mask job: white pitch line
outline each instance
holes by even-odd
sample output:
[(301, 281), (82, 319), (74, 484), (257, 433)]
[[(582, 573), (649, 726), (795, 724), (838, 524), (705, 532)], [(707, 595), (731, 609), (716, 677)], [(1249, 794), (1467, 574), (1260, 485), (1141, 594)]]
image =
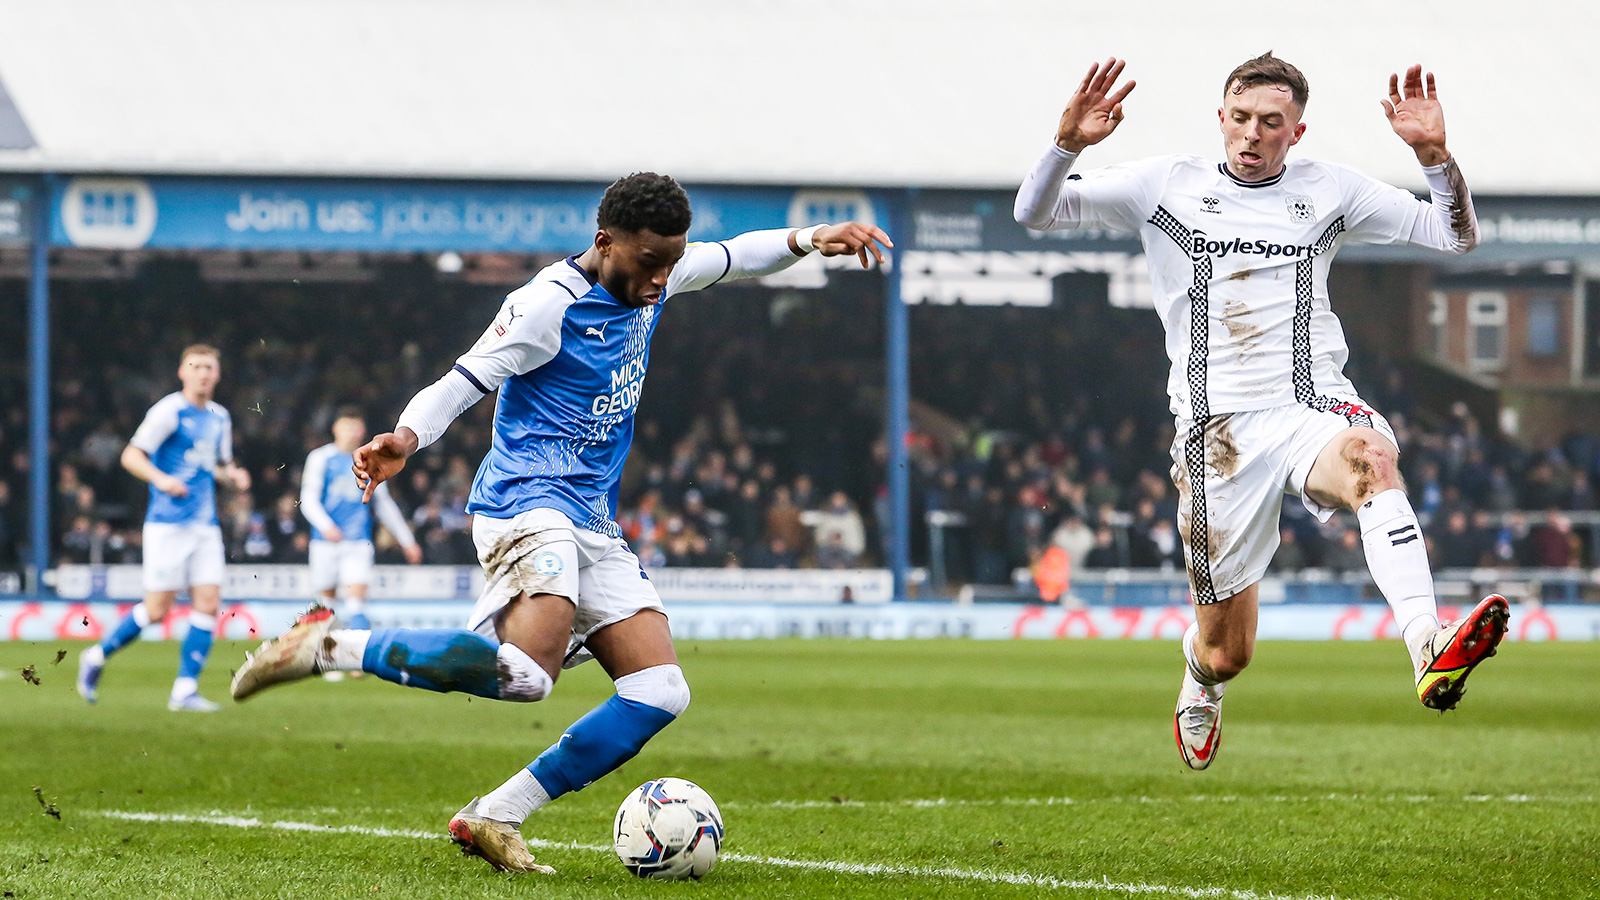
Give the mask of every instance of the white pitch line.
[[(1233, 900), (1269, 900), (1269, 895), (1218, 887), (1200, 888), (1150, 883), (1058, 878), (1051, 876), (952, 868), (938, 868), (886, 864), (804, 860), (737, 853), (723, 853), (721, 860), (802, 870), (822, 871), (851, 875), (926, 878), (1039, 887), (1048, 889), (1090, 891), (1132, 895), (1153, 894), (1206, 900), (1211, 897)], [(438, 832), (349, 825), (335, 826), (289, 821), (271, 821), (216, 812), (208, 815), (191, 815), (109, 810), (90, 813), (108, 818), (137, 822), (205, 824), (244, 828), (265, 828), (285, 831), (346, 834), (442, 841), (446, 836)], [(613, 847), (525, 838), (530, 847), (613, 853)], [(1327, 895), (1302, 895), (1294, 897), (1272, 893), (1270, 900), (1337, 900)]]
[(916, 809), (1011, 806), (1030, 807), (1108, 804), (1275, 803), (1293, 804), (1329, 802), (1428, 804), (1445, 803), (1489, 803), (1578, 805), (1600, 803), (1600, 798), (1589, 796), (1554, 797), (1521, 794), (1503, 795), (1371, 795), (1330, 793), (1313, 795), (1197, 795), (1181, 797), (1142, 796), (1073, 798), (1069, 797), (1000, 798), (990, 799), (935, 798), (863, 801), (845, 799), (831, 800), (782, 800), (759, 803), (730, 802), (720, 805), (728, 809), (911, 808)]

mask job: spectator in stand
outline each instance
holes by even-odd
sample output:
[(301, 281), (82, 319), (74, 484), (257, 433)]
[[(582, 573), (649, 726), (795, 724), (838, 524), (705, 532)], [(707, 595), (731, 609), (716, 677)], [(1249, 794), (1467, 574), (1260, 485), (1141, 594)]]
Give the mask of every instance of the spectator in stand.
[(301, 517), (297, 515), (298, 500), (295, 494), (284, 494), (278, 498), (274, 505), (274, 516), (267, 528), (267, 535), (272, 546), (271, 561), (275, 563), (305, 563), (308, 556), (309, 534)]
[(788, 552), (797, 552), (804, 547), (808, 531), (801, 517), (802, 509), (792, 502), (790, 489), (786, 486), (778, 486), (774, 492), (774, 500), (767, 510), (764, 536), (767, 548), (770, 552), (774, 540), (781, 541)]
[(1341, 574), (1366, 572), (1367, 568), (1366, 560), (1360, 533), (1356, 528), (1345, 526), (1339, 532), (1337, 541), (1324, 553), (1323, 566)]
[(789, 569), (798, 568), (799, 556), (781, 536), (772, 536), (752, 555), (745, 567), (754, 568)]
[(803, 519), (813, 527), (818, 567), (834, 569), (858, 567), (865, 545), (865, 529), (859, 513), (843, 491), (833, 491), (825, 508), (804, 514)]
[(1294, 573), (1307, 568), (1307, 561), (1303, 546), (1299, 542), (1296, 530), (1288, 525), (1280, 528), (1280, 543), (1269, 564), (1269, 571), (1277, 573)]
[(1576, 537), (1572, 532), (1571, 520), (1566, 516), (1554, 511), (1547, 513), (1544, 521), (1530, 530), (1528, 538), (1530, 561), (1533, 565), (1544, 568), (1566, 568), (1576, 566), (1579, 556)]

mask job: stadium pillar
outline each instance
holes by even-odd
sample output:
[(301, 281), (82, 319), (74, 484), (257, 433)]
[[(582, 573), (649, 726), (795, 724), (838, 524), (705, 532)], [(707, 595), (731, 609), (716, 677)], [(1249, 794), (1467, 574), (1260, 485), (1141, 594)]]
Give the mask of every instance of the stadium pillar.
[(897, 601), (907, 600), (907, 578), (909, 567), (910, 507), (909, 464), (907, 442), (909, 431), (908, 313), (902, 294), (902, 274), (906, 247), (911, 238), (909, 227), (910, 191), (895, 198), (891, 205), (889, 233), (896, 245), (891, 254), (892, 265), (886, 280), (886, 343), (888, 476), (890, 523), (888, 553), (893, 582), (893, 598)]
[(33, 230), (30, 257), (29, 343), (30, 410), (29, 415), (30, 443), (30, 530), (31, 558), (29, 568), (29, 591), (36, 595), (44, 593), (43, 576), (49, 567), (50, 548), (49, 367), (50, 363), (49, 268), (48, 253), (52, 220), (51, 209), (53, 178), (47, 175), (41, 180), (34, 205)]

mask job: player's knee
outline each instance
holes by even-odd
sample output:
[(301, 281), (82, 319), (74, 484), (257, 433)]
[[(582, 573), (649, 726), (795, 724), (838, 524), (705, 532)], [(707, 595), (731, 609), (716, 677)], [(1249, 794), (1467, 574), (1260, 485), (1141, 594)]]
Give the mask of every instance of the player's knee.
[(673, 664), (650, 667), (617, 679), (615, 683), (618, 696), (628, 700), (648, 705), (667, 712), (674, 716), (681, 716), (689, 705), (691, 697), (689, 687), (680, 666)]
[(1250, 663), (1253, 649), (1245, 645), (1220, 647), (1212, 649), (1206, 662), (1212, 673), (1221, 680), (1230, 680), (1238, 676)]
[(1403, 489), (1403, 483), (1399, 475), (1397, 454), (1387, 441), (1362, 436), (1350, 441), (1343, 455), (1349, 465), (1353, 479), (1351, 502), (1352, 509), (1378, 493), (1397, 488)]
[(544, 699), (553, 688), (554, 678), (541, 666), (514, 644), (502, 643), (497, 647), (497, 682), (500, 699), (519, 702), (534, 702)]

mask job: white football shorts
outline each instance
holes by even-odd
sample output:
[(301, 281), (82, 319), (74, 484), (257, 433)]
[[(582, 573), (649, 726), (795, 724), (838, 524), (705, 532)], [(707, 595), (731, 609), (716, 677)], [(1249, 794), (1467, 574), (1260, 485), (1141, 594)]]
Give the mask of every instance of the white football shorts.
[(1390, 423), (1360, 400), (1319, 400), (1322, 409), (1300, 404), (1211, 416), (1201, 421), (1179, 418), (1172, 448), (1172, 478), (1179, 491), (1178, 530), (1184, 544), (1194, 604), (1205, 605), (1227, 599), (1260, 580), (1279, 545), (1279, 521), (1283, 495), (1298, 496), (1307, 510), (1324, 522), (1336, 511), (1319, 505), (1304, 493), (1305, 482), (1322, 448), (1349, 427), (1369, 426), (1398, 444)]
[(373, 543), (369, 540), (344, 539), (338, 542), (311, 540), (309, 546), (309, 565), (312, 588), (318, 592), (332, 590), (342, 586), (369, 584), (372, 576), (375, 554)]
[(186, 524), (146, 522), (143, 528), (143, 543), (142, 552), (144, 589), (148, 592), (182, 591), (197, 586), (223, 584), (225, 557), (224, 544), (220, 527), (212, 524)]
[(660, 597), (625, 541), (579, 527), (560, 511), (541, 507), (505, 520), (478, 514), (473, 519), (473, 538), (485, 573), (486, 585), (470, 616), (467, 628), (498, 641), (495, 628), (498, 615), (519, 593), (549, 593), (569, 598), (576, 608), (565, 666), (571, 667), (592, 658), (582, 645), (593, 632), (649, 609), (665, 612)]

